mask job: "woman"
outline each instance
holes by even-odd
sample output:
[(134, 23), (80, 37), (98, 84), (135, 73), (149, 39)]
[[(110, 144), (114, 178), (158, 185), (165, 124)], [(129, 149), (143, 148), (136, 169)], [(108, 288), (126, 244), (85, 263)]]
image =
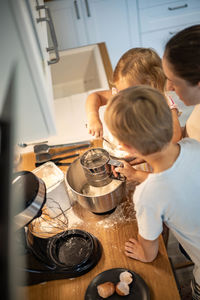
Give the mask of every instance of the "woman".
[(170, 39), (166, 45), (163, 58), (163, 69), (165, 74), (167, 78), (167, 83), (166, 85), (168, 90), (174, 90), (181, 100), (182, 100), (186, 106), (195, 105), (194, 109), (187, 121), (185, 129), (183, 135), (191, 137), (196, 139), (200, 141), (200, 121), (199, 123), (200, 115), (200, 25), (195, 25), (185, 29), (179, 32)]
[[(163, 69), (167, 79), (167, 90), (174, 90), (181, 100), (188, 106), (195, 105), (194, 109), (186, 123), (184, 135), (197, 140), (200, 141), (200, 121), (199, 123), (200, 115), (200, 24), (192, 26), (181, 31), (171, 38), (166, 45), (163, 58)], [(195, 281), (194, 277), (191, 283), (192, 291), (192, 300), (200, 300), (200, 273), (194, 268)], [(200, 230), (198, 227), (197, 230)]]

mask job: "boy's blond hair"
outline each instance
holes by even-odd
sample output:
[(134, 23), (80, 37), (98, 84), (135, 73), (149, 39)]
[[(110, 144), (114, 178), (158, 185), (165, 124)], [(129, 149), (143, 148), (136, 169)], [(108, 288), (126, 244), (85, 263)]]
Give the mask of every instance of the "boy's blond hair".
[(172, 117), (170, 109), (166, 102), (162, 93), (155, 89), (144, 85), (129, 88), (121, 91), (111, 99), (108, 103), (105, 114), (105, 121), (112, 134), (121, 142), (133, 147), (143, 155), (151, 154), (159, 151), (171, 141), (173, 133)]
[(130, 83), (131, 87), (133, 81), (137, 80), (141, 84), (148, 85), (157, 89), (163, 92), (166, 80), (162, 67), (162, 63), (161, 59), (157, 53), (153, 49), (149, 48), (132, 48), (122, 55), (122, 56), (118, 62), (113, 73), (113, 86), (117, 82), (122, 78), (126, 79), (126, 81)]

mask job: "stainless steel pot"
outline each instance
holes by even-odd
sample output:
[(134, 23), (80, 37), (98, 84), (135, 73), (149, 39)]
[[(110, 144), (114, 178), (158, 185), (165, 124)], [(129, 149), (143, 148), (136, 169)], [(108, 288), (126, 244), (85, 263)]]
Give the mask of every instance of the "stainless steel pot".
[(70, 198), (79, 203), (83, 207), (94, 213), (105, 213), (110, 211), (117, 207), (117, 206), (122, 200), (125, 194), (125, 181), (121, 181), (113, 179), (111, 181), (108, 185), (101, 187), (96, 187), (89, 185), (84, 171), (80, 162), (80, 158), (78, 158), (70, 165), (66, 174), (65, 179), (66, 184), (68, 188)]

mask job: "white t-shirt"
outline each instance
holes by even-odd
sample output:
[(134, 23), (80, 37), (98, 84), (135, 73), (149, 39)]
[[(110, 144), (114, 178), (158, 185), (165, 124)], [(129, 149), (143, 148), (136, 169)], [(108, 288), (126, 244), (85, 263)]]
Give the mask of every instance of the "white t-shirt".
[(163, 229), (163, 221), (168, 226), (191, 258), (195, 264), (194, 273), (195, 278), (198, 284), (200, 284), (200, 143), (193, 139), (185, 138), (179, 142), (181, 148), (179, 156), (171, 168), (160, 173), (150, 174), (146, 180), (138, 186), (136, 188), (133, 198), (135, 205), (136, 214), (138, 225), (139, 234), (145, 239), (152, 240), (156, 239), (161, 233)]
[(186, 129), (188, 137), (193, 138), (199, 141), (200, 141), (200, 122), (199, 124), (200, 116), (200, 104), (197, 104), (191, 114), (186, 123)]

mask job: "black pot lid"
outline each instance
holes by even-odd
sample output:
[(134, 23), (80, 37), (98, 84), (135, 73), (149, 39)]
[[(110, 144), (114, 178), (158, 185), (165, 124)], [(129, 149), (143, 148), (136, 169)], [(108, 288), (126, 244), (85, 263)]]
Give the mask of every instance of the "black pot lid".
[(54, 263), (59, 267), (66, 269), (76, 269), (84, 265), (89, 260), (92, 255), (94, 251), (94, 247), (95, 247), (93, 238), (90, 234), (85, 231), (80, 230), (76, 229), (77, 230), (69, 230), (63, 233), (58, 235), (52, 239), (48, 245), (48, 252), (49, 256)]

